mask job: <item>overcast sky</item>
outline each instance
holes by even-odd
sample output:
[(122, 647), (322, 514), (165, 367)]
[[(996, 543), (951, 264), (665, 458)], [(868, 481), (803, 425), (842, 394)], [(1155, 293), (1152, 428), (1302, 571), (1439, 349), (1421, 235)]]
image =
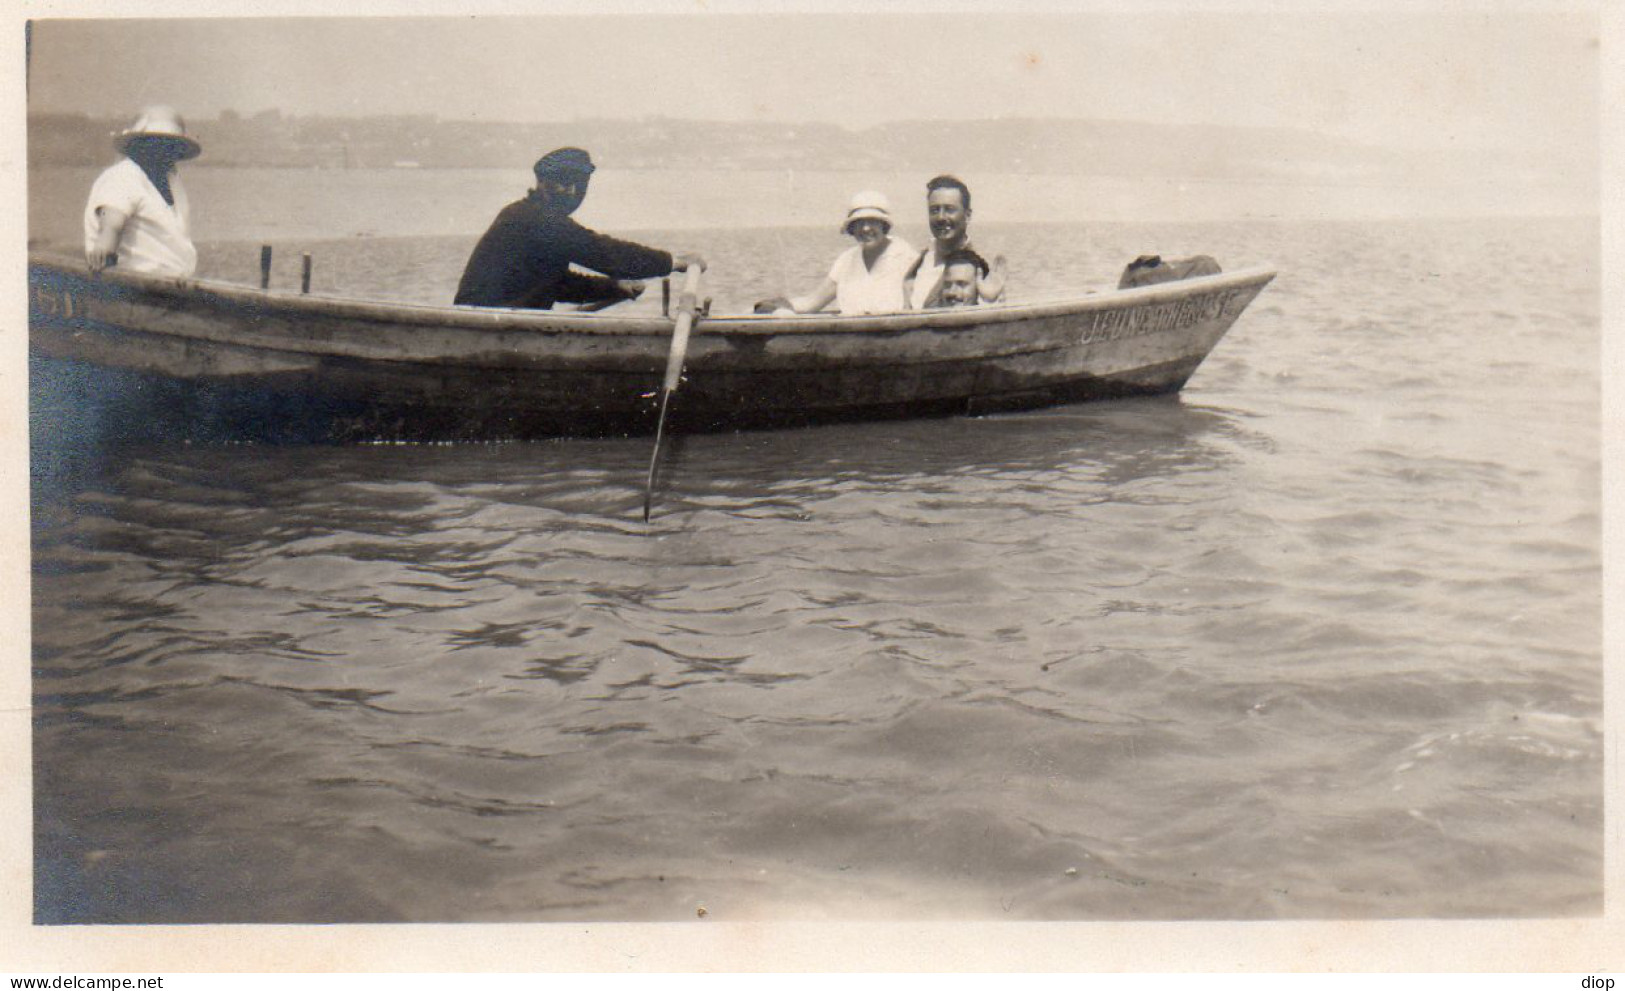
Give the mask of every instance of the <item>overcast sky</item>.
[[(891, 14), (648, 13), (582, 16), (326, 19), (36, 20), (29, 77), (29, 109), (130, 116), (144, 103), (168, 102), (201, 119), (227, 108), (246, 114), (272, 108), (294, 114), (426, 113), (445, 118), (528, 121), (665, 116), (725, 120), (826, 121), (861, 127), (885, 120), (1047, 116), (1309, 128), (1378, 145), (1481, 147), (1487, 149), (1568, 148), (1593, 153), (1598, 111), (1596, 18), (1526, 3), (1515, 7), (1452, 4), (1453, 14), (1331, 9), (1309, 14), (1137, 5), (1136, 12)], [(38, 3), (35, 18), (73, 8)]]

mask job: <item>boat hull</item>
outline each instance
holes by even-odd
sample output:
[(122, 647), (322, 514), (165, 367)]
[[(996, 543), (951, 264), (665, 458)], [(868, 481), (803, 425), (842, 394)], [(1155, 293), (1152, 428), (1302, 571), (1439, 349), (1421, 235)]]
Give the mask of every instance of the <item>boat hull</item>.
[[(33, 259), (30, 266), (30, 345), (36, 360), (110, 370), (200, 435), (342, 441), (369, 439), (474, 439), (643, 432), (653, 429), (652, 397), (663, 372), (672, 325), (669, 319), (372, 303), (121, 274), (93, 278), (67, 261)], [(676, 425), (688, 431), (784, 426), (832, 420), (934, 415), (1036, 407), (1072, 401), (1178, 391), (1271, 277), (1268, 270), (1251, 271), (1051, 302), (875, 316), (713, 317), (697, 322), (674, 412)]]

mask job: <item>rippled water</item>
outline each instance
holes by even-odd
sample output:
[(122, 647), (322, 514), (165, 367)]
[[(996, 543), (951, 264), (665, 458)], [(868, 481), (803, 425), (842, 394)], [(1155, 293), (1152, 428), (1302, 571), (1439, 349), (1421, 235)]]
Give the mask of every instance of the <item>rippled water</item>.
[[(39, 921), (566, 920), (819, 917), (1113, 919), (1532, 916), (1599, 913), (1602, 903), (1598, 288), (1595, 221), (985, 227), (1032, 290), (1108, 282), (1135, 253), (1210, 251), (1229, 267), (1272, 260), (1282, 271), (1178, 398), (1101, 403), (1016, 415), (679, 438), (651, 526), (639, 521), (647, 441), (618, 439), (464, 446), (97, 448), (79, 415), (36, 395), (34, 542), (36, 910)], [(321, 243), (317, 271), (331, 288), (430, 300), (450, 290), (470, 238)], [(817, 277), (833, 245), (804, 232), (648, 234), (709, 252), (719, 307)], [(213, 273), (249, 277), (253, 245), (209, 251)]]

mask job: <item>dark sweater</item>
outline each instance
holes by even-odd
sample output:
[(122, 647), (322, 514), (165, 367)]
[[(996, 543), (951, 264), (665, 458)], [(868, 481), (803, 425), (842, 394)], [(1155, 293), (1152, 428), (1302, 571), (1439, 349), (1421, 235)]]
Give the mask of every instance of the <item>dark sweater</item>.
[[(670, 253), (602, 235), (581, 226), (568, 216), (547, 209), (537, 197), (531, 196), (504, 207), (475, 247), (466, 266), (455, 299), (455, 304), (548, 309), (557, 301), (584, 303), (628, 297), (611, 279), (640, 279), (662, 277), (673, 271)], [(596, 277), (570, 271), (571, 263), (610, 278)]]

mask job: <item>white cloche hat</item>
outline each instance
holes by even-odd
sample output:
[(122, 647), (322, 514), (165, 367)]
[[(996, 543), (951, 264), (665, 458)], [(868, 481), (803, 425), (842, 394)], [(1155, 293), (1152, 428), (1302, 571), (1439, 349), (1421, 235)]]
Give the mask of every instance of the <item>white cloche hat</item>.
[(133, 125), (116, 135), (114, 141), (116, 148), (122, 153), (128, 154), (130, 145), (135, 141), (147, 139), (163, 139), (177, 142), (185, 148), (180, 159), (196, 158), (202, 151), (197, 141), (187, 135), (183, 118), (170, 106), (151, 106), (144, 109)]

